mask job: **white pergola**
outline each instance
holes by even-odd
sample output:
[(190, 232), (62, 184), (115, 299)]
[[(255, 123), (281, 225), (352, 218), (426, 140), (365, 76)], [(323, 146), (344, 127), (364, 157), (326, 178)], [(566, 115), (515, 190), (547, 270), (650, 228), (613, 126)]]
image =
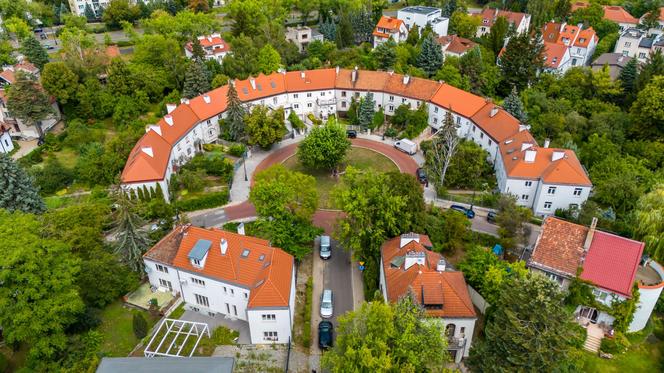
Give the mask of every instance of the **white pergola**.
[[(195, 338), (195, 342), (192, 349), (187, 356), (191, 357), (196, 349), (203, 336), (207, 334), (209, 339), (210, 333), (208, 324), (204, 323), (172, 319), (163, 319), (163, 321), (155, 332), (145, 348), (144, 353), (145, 357), (163, 356), (172, 357), (183, 357), (182, 351), (190, 337)], [(159, 341), (155, 341), (158, 335), (162, 334), (163, 330), (163, 334)], [(188, 352), (184, 351), (185, 355)], [(154, 344), (157, 344), (155, 348)]]

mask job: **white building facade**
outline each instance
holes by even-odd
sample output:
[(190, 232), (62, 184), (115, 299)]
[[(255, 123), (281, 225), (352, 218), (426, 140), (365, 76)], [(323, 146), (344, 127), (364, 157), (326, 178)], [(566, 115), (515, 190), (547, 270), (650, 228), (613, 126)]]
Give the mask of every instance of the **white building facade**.
[(438, 36), (446, 36), (448, 32), (449, 22), (448, 18), (442, 16), (442, 10), (439, 8), (423, 6), (408, 6), (397, 11), (397, 18), (404, 21), (409, 31), (412, 30), (413, 26), (417, 24), (420, 35), (426, 26), (430, 25), (434, 33)]

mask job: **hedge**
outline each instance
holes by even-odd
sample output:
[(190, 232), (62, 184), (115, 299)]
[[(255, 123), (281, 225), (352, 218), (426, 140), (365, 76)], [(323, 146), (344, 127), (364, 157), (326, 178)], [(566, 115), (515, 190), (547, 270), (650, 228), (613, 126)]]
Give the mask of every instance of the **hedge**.
[(312, 277), (310, 277), (306, 283), (305, 298), (305, 304), (303, 325), (302, 340), (304, 347), (310, 347), (311, 343), (311, 317), (313, 292), (313, 288)]
[(228, 190), (222, 190), (224, 191), (208, 193), (200, 196), (189, 199), (178, 201), (178, 209), (182, 211), (192, 211), (216, 207), (224, 205), (228, 202), (229, 194)]

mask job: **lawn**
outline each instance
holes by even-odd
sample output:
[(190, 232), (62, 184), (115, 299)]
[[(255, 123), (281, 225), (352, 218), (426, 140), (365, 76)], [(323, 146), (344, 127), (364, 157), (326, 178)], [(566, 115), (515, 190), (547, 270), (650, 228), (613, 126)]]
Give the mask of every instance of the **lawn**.
[[(348, 152), (344, 161), (339, 169), (345, 169), (346, 166), (352, 166), (358, 169), (363, 170), (372, 169), (379, 172), (387, 172), (398, 171), (397, 166), (388, 158), (381, 154), (371, 150), (363, 148), (352, 147)], [(298, 171), (315, 177), (317, 182), (317, 187), (319, 194), (319, 208), (335, 208), (331, 199), (331, 193), (333, 188), (337, 183), (337, 179), (335, 179), (330, 171), (326, 170), (315, 170), (309, 169), (300, 164), (296, 155), (289, 158), (283, 162), (286, 167), (292, 170)]]
[[(103, 339), (101, 347), (101, 352), (104, 356), (117, 357), (126, 357), (140, 341), (134, 336), (132, 322), (133, 310), (123, 307), (123, 302), (119, 300), (106, 307), (103, 311), (101, 316), (102, 320), (99, 330), (103, 335)], [(142, 312), (146, 318), (150, 329), (158, 319), (150, 316), (147, 311), (135, 311)]]

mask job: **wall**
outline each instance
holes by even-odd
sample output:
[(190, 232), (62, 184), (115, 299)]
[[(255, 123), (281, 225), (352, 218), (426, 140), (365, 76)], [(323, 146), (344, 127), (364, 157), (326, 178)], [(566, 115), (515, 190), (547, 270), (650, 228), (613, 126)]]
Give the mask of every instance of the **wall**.
[[(586, 187), (571, 185), (549, 184), (542, 183), (538, 185), (537, 195), (532, 205), (535, 215), (545, 216), (554, 214), (556, 209), (560, 208), (565, 209), (569, 208), (573, 204), (580, 208), (582, 204), (589, 197), (590, 187)], [(556, 187), (555, 194), (548, 194), (549, 187)], [(575, 197), (574, 192), (577, 189), (581, 189), (581, 194)], [(551, 202), (551, 208), (547, 209), (544, 206), (546, 202)]]
[[(648, 286), (639, 284), (639, 302), (635, 311), (633, 320), (630, 325), (628, 331), (633, 332), (639, 331), (643, 329), (647, 323), (658, 300), (664, 287), (664, 280), (658, 284), (653, 286)], [(660, 275), (660, 279), (664, 279), (664, 268), (656, 262), (650, 262), (650, 267), (656, 271)]]
[[(179, 270), (179, 275), (181, 282), (183, 300), (189, 305), (188, 309), (194, 307), (199, 309), (201, 313), (213, 312), (227, 315), (231, 318), (235, 318), (247, 321), (247, 312), (246, 312), (250, 289), (237, 284), (232, 284), (216, 280), (199, 274), (193, 273), (187, 271)], [(207, 297), (209, 302), (209, 307), (197, 304), (195, 294)], [(206, 282), (204, 286), (198, 285), (193, 283), (192, 278), (198, 278)]]
[[(162, 286), (160, 283), (159, 278), (170, 282), (173, 288), (173, 294), (180, 291), (180, 284), (177, 270), (173, 267), (153, 261), (148, 259), (144, 259), (145, 267), (149, 282), (153, 286), (158, 287)], [(167, 268), (168, 274), (157, 270), (157, 264)]]
[[(472, 344), (473, 336), (474, 332), (474, 328), (476, 320), (475, 318), (443, 318), (442, 320), (444, 325), (453, 324), (455, 325), (455, 329), (454, 338), (466, 338), (466, 343), (463, 350), (463, 357), (467, 357), (471, 348)], [(460, 362), (461, 356), (457, 355), (457, 362)], [(464, 333), (461, 332), (461, 328), (464, 328)], [(445, 332), (445, 328), (443, 328), (443, 333)]]
[[(250, 328), (251, 344), (263, 344), (288, 343), (289, 339), (291, 336), (291, 325), (290, 321), (291, 313), (285, 307), (281, 309), (268, 308), (262, 309), (250, 309), (247, 313)], [(278, 339), (275, 341), (270, 341), (264, 340), (264, 332), (277, 332)], [(262, 315), (275, 315), (276, 320), (263, 320)]]
[(485, 314), (487, 309), (491, 306), (490, 305), (476, 290), (469, 285), (467, 285), (468, 291), (472, 302), (474, 306), (478, 308), (482, 314)]

